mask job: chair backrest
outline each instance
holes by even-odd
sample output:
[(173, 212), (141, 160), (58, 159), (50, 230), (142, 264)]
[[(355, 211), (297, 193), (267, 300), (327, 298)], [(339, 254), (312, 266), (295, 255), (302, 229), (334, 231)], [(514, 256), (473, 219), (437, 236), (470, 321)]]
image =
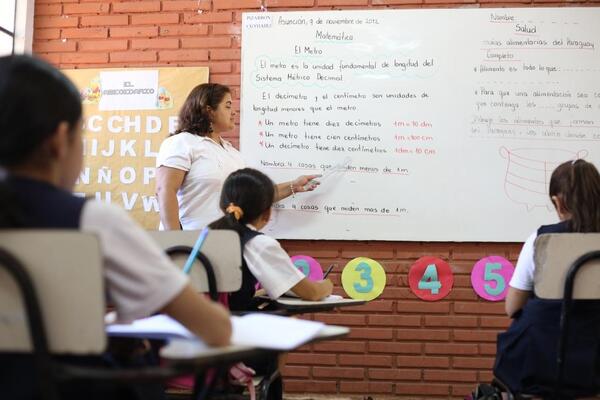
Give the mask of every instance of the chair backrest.
[[(200, 250), (209, 260), (214, 269), (218, 292), (235, 292), (241, 288), (242, 280), (242, 262), (239, 236), (236, 232), (229, 230), (210, 230)], [(149, 232), (160, 247), (166, 250), (171, 247), (180, 245), (193, 247), (200, 234), (200, 230), (180, 231), (153, 231)], [(205, 269), (199, 261), (195, 261), (190, 272), (190, 279), (194, 288), (200, 292), (208, 292), (208, 282)], [(174, 262), (182, 268), (187, 260), (187, 255), (172, 257)]]
[[(12, 256), (20, 263), (31, 280), (39, 302), (39, 306), (47, 337), (48, 346), (51, 353), (81, 355), (102, 353), (106, 347), (106, 337), (104, 327), (105, 304), (104, 297), (103, 266), (98, 239), (94, 235), (74, 231), (60, 230), (0, 230), (0, 248)], [(32, 344), (22, 294), (13, 276), (0, 264), (0, 352), (32, 352)]]
[[(534, 260), (535, 264), (534, 281), (534, 289), (537, 297), (545, 299), (563, 299), (565, 278), (570, 267), (577, 258), (586, 253), (593, 251), (600, 250), (600, 233), (563, 233), (561, 234), (542, 234), (535, 240)], [(600, 260), (592, 260), (583, 266), (576, 277), (573, 293), (573, 299), (600, 299)]]

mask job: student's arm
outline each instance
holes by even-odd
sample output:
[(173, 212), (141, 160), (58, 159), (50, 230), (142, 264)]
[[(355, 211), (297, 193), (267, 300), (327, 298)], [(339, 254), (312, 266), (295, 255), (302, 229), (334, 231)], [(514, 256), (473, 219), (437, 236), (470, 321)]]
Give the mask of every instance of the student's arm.
[(514, 288), (509, 286), (508, 293), (505, 302), (505, 310), (508, 316), (511, 317), (518, 311), (522, 309), (530, 297), (531, 295), (531, 291), (527, 291)]
[(332, 293), (333, 286), (332, 282), (328, 279), (323, 280), (318, 282), (312, 281), (307, 278), (304, 278), (294, 286), (291, 289), (296, 295), (302, 299), (306, 300), (315, 301), (320, 300), (328, 296)]
[(277, 184), (276, 183), (275, 198), (275, 202), (279, 201), (293, 194), (292, 191), (292, 187), (294, 193), (304, 192), (313, 190), (317, 187), (318, 183), (310, 185), (305, 188), (306, 185), (312, 180), (319, 177), (319, 175), (302, 175), (294, 180)]
[(156, 182), (156, 193), (159, 204), (160, 212), (160, 218), (165, 230), (180, 230), (179, 211), (179, 206), (177, 196), (177, 192), (181, 186), (185, 177), (186, 171), (174, 168), (163, 166), (157, 167)]
[(178, 295), (163, 308), (162, 312), (168, 315), (181, 323), (201, 338), (208, 344), (214, 346), (224, 346), (229, 344), (231, 336), (232, 330), (228, 312), (224, 307), (217, 303), (211, 301), (202, 295), (197, 293), (188, 283)]
[(505, 302), (505, 310), (508, 316), (511, 317), (524, 306), (531, 295), (533, 288), (533, 278), (535, 266), (534, 263), (534, 243), (537, 236), (537, 232), (533, 232), (526, 240), (521, 251), (512, 277), (509, 284), (509, 290)]

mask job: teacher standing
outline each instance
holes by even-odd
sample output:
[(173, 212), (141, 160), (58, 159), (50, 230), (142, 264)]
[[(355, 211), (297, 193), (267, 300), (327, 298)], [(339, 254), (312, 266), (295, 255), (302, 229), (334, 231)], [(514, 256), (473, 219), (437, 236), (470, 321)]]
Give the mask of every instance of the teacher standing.
[[(246, 166), (239, 151), (221, 137), (222, 133), (230, 131), (235, 127), (235, 112), (232, 106), (231, 90), (226, 86), (214, 83), (207, 83), (196, 86), (188, 96), (180, 111), (178, 129), (161, 144), (157, 160), (156, 192), (160, 207), (161, 229), (170, 230), (187, 229), (200, 229), (222, 216), (222, 212), (219, 207), (219, 197), (223, 183), (230, 173)], [(310, 182), (319, 175), (305, 175), (291, 181), (276, 185), (275, 202), (298, 192), (311, 191), (317, 186)]]

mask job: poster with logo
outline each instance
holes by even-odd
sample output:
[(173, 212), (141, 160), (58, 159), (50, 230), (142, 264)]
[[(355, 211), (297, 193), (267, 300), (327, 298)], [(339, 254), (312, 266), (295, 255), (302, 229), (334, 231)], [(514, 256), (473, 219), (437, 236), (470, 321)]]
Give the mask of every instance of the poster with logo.
[(178, 113), (181, 106), (189, 93), (196, 85), (208, 82), (209, 72), (208, 67), (171, 67), (165, 68), (97, 69), (62, 70), (75, 84), (81, 93), (84, 110), (83, 122), (84, 144), (84, 165), (74, 192), (122, 206), (130, 215), (147, 229), (157, 229), (159, 221), (158, 204), (155, 194), (155, 160), (162, 141), (177, 128)]

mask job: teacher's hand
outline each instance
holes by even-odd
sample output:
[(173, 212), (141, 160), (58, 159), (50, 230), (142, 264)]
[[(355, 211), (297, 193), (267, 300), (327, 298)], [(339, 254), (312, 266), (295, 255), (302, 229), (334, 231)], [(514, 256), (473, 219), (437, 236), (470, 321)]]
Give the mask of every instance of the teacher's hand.
[(322, 175), (303, 175), (293, 180), (291, 184), (294, 192), (305, 192), (314, 190), (321, 183), (315, 179)]

